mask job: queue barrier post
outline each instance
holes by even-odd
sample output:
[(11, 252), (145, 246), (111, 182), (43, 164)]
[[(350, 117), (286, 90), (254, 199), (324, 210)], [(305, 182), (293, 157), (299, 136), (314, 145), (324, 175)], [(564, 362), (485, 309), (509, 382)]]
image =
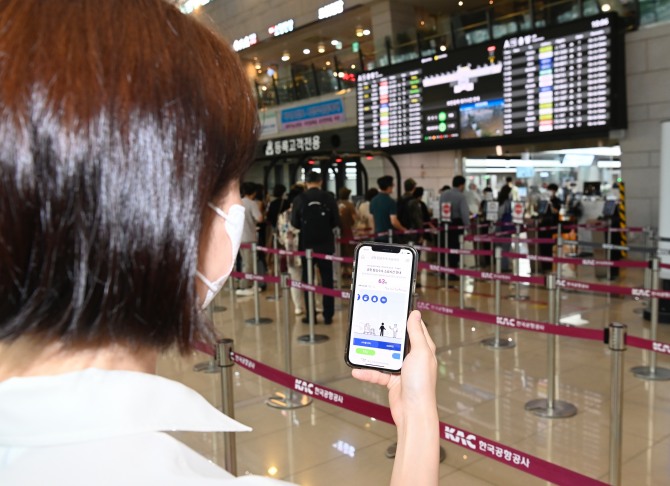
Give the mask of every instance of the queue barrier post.
[[(449, 223), (444, 220), (443, 234), (444, 246), (445, 249), (449, 249)], [(445, 290), (449, 288), (449, 276), (452, 274), (442, 274), (444, 281), (444, 286)], [(448, 266), (449, 258), (449, 252), (443, 254), (444, 264), (445, 267)]]
[[(285, 372), (292, 376), (292, 355), (291, 336), (289, 307), (290, 309), (289, 298), (290, 291), (288, 282), (289, 280), (289, 274), (285, 273), (281, 275), (282, 303), (282, 312), (284, 328)], [(266, 400), (266, 405), (279, 409), (290, 410), (305, 407), (312, 403), (313, 399), (305, 395), (295, 393), (293, 389), (287, 387), (285, 392), (277, 392)]]
[[(521, 254), (521, 245), (520, 241), (521, 237), (521, 225), (515, 223), (515, 233), (512, 237), (514, 241), (513, 242), (515, 252)], [(529, 300), (529, 295), (521, 295), (521, 282), (517, 281), (515, 284), (515, 291), (514, 295), (510, 295), (509, 298), (516, 301), (522, 301)], [(521, 267), (519, 258), (512, 258), (512, 268), (513, 274), (517, 277), (521, 277)]]
[[(501, 349), (510, 349), (516, 346), (516, 344), (512, 338), (502, 339), (501, 336), (501, 327), (496, 325), (494, 337), (485, 339), (481, 341), (482, 345), (490, 349), (496, 350)], [(495, 293), (495, 315), (500, 317), (501, 309), (501, 283), (500, 279), (495, 279), (494, 283)], [(502, 247), (496, 246), (494, 253), (496, 273), (500, 275), (502, 266)]]
[[(309, 290), (307, 293), (307, 315), (309, 327), (309, 334), (299, 336), (297, 340), (310, 344), (315, 344), (329, 340), (328, 336), (319, 334), (315, 334), (314, 325), (315, 327), (315, 296), (313, 291)], [(313, 250), (309, 248), (305, 250), (305, 263), (307, 266), (307, 275), (308, 285), (312, 287), (314, 286)]]
[[(341, 232), (339, 227), (335, 227), (333, 230), (333, 235), (335, 243), (334, 247), (335, 249), (335, 256), (339, 258), (342, 254), (341, 247)], [(334, 272), (336, 276), (336, 288), (341, 289), (342, 287), (342, 263), (337, 259), (333, 264), (334, 268)]]
[[(649, 366), (641, 366), (633, 367), (631, 370), (635, 377), (646, 380), (655, 381), (666, 381), (670, 380), (670, 369), (659, 367), (657, 365), (657, 355), (655, 351), (649, 350)], [(659, 299), (651, 293), (650, 298), (650, 339), (656, 342), (658, 329)], [(657, 291), (659, 287), (659, 280), (660, 262), (657, 256), (650, 261), (651, 275), (651, 291)]]
[[(272, 247), (274, 251), (273, 254), (273, 274), (276, 278), (280, 276), (280, 257), (278, 253), (278, 238), (277, 233), (275, 230), (272, 235)], [(274, 295), (266, 297), (268, 301), (280, 301), (280, 284), (274, 284)]]
[[(246, 320), (245, 323), (257, 325), (271, 323), (272, 319), (264, 317), (260, 317), (260, 306), (259, 285), (257, 280), (253, 280), (254, 304), (254, 317)], [(252, 261), (252, 267), (254, 275), (258, 275), (258, 262), (257, 258), (258, 254), (257, 245), (255, 242), (251, 243)]]
[[(222, 412), (234, 420), (234, 400), (233, 367), (234, 363), (232, 359), (233, 345), (233, 340), (225, 338), (217, 341), (216, 352), (215, 358), (220, 371), (222, 394)], [(223, 432), (224, 444), (224, 466), (226, 470), (236, 477), (237, 473), (236, 440), (235, 432)]]
[[(495, 232), (495, 222), (491, 221), (489, 221), (488, 232), (489, 236), (492, 236)], [(490, 271), (493, 272), (495, 271), (495, 261), (493, 257), (493, 255), (491, 255), (490, 260)], [(493, 243), (489, 243), (489, 248), (493, 248)]]
[[(556, 354), (557, 336), (553, 334), (547, 334), (547, 399), (535, 399), (530, 401), (525, 404), (525, 410), (530, 412), (537, 416), (545, 418), (568, 418), (577, 414), (577, 408), (572, 404), (568, 402), (556, 399), (557, 377)], [(555, 323), (556, 314), (556, 295), (555, 291), (557, 286), (556, 277), (555, 273), (547, 276), (548, 306), (549, 319)]]
[[(612, 258), (611, 251), (612, 239), (612, 235), (611, 226), (608, 221), (607, 233), (606, 240), (607, 238), (606, 260), (611, 262)], [(612, 278), (611, 268), (609, 265), (607, 268), (607, 280), (611, 282)], [(609, 293), (608, 296), (609, 299)]]
[[(214, 357), (213, 357), (206, 361), (198, 363), (193, 366), (193, 372), (202, 372), (210, 374), (215, 373), (219, 370), (217, 363)], [(213, 303), (206, 309), (207, 315), (207, 319), (211, 322), (213, 322)]]
[(393, 243), (393, 228), (390, 228), (388, 231), (388, 241), (389, 243)]
[(609, 484), (616, 486), (621, 486), (622, 456), (623, 405), (624, 357), (626, 346), (627, 326), (619, 323), (610, 323), (606, 333), (606, 341), (611, 353), (611, 370), (610, 387), (611, 391), (610, 404), (610, 425)]

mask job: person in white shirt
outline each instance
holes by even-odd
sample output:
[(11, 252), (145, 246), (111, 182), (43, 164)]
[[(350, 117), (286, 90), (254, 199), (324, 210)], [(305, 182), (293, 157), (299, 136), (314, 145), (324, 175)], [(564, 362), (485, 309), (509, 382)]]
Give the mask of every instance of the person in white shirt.
[[(257, 225), (264, 221), (263, 213), (260, 209), (259, 203), (256, 199), (257, 191), (257, 185), (252, 182), (243, 182), (241, 189), (243, 197), (241, 203), (245, 210), (245, 214), (241, 244), (250, 244), (257, 241)], [(243, 273), (253, 273), (253, 254), (251, 248), (241, 248), (240, 253)], [(237, 295), (244, 296), (249, 296), (253, 295), (252, 285), (250, 281), (245, 279), (241, 279), (238, 284), (240, 288), (236, 291)]]
[[(201, 311), (211, 303), (232, 270), (242, 236), (245, 213), (239, 194), (239, 181), (252, 158), (258, 129), (255, 101), (241, 64), (232, 50), (210, 31), (163, 0), (48, 2), (40, 0), (9, 0), (0, 3), (0, 104), (4, 109), (0, 122), (0, 246), (0, 444), (0, 485), (280, 485), (282, 481), (255, 476), (235, 477), (163, 432), (168, 431), (244, 431), (248, 428), (219, 412), (195, 391), (154, 374), (159, 353), (173, 347), (187, 354), (199, 340), (212, 341), (214, 333)], [(393, 484), (438, 484), (439, 436), (435, 393), (436, 369), (435, 348), (416, 310), (407, 322), (412, 347), (401, 376), (355, 370), (356, 378), (388, 385), (391, 408), (398, 427), (399, 444), (392, 478)]]

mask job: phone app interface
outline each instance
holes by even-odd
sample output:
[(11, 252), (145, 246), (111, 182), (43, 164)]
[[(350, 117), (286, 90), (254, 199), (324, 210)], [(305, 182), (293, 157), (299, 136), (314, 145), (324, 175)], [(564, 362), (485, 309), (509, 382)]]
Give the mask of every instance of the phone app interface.
[(352, 322), (349, 350), (349, 359), (353, 364), (395, 370), (400, 369), (405, 345), (406, 321), (409, 310), (412, 282), (413, 278), (412, 271), (413, 256), (410, 250), (402, 249), (397, 253), (374, 251), (369, 245), (360, 248), (356, 265), (356, 277), (353, 295)]

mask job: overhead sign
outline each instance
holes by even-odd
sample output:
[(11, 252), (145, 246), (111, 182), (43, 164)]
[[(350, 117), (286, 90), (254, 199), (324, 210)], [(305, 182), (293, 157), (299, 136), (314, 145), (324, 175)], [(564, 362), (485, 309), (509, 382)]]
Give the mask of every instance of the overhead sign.
[(326, 101), (293, 108), (285, 109), (281, 111), (281, 125), (283, 130), (317, 126), (341, 122), (345, 121), (344, 107), (341, 99), (338, 98)]
[(268, 28), (268, 34), (275, 36), (280, 36), (288, 33), (294, 30), (294, 19), (288, 19), (290, 20), (283, 21), (275, 25)]
[(240, 39), (235, 40), (233, 43), (233, 49), (237, 52), (241, 51), (241, 50), (249, 48), (257, 43), (257, 33), (252, 33)]
[(318, 19), (320, 20), (335, 16), (343, 13), (344, 8), (344, 4), (343, 0), (338, 0), (322, 7), (318, 9)]
[(302, 136), (289, 138), (278, 140), (267, 140), (265, 147), (265, 156), (272, 156), (305, 152), (317, 151), (321, 149), (321, 137), (318, 135), (313, 135), (311, 136)]

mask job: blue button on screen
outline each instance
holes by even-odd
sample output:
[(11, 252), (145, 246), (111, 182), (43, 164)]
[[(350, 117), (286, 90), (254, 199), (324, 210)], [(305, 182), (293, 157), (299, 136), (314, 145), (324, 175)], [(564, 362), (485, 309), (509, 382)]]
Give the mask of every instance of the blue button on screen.
[(392, 356), (393, 359), (399, 360), (401, 357), (400, 353), (393, 353)]
[(393, 351), (401, 351), (401, 345), (399, 344), (389, 342), (381, 341), (366, 339), (354, 338), (353, 343), (354, 345), (359, 346), (374, 348)]

